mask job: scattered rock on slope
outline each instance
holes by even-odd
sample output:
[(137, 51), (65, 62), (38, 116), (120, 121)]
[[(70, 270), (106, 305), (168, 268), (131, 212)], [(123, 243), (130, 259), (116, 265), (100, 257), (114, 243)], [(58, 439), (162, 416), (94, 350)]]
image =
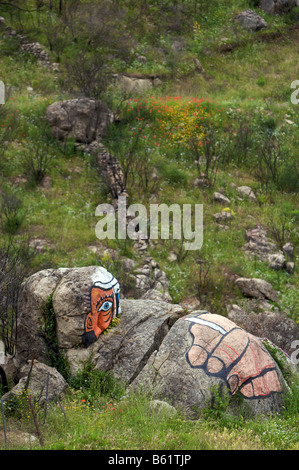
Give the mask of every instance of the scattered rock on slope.
[(240, 196), (248, 198), (251, 202), (255, 202), (257, 201), (256, 196), (253, 190), (248, 186), (241, 186), (236, 188)]
[(78, 142), (89, 143), (104, 135), (108, 127), (114, 121), (114, 116), (105, 103), (99, 100), (95, 100), (87, 98), (81, 98), (57, 102), (50, 105), (47, 109), (46, 116), (54, 137), (60, 139), (73, 138)]
[[(19, 375), (20, 380), (16, 386), (14, 387), (2, 397), (5, 400), (9, 400), (15, 397), (19, 397), (27, 385), (28, 390), (31, 395), (38, 400), (40, 404), (59, 398), (67, 391), (68, 385), (66, 381), (62, 376), (55, 368), (47, 366), (47, 365), (37, 361), (33, 361), (32, 371), (30, 371), (31, 367), (31, 361), (28, 361), (21, 369)], [(27, 383), (28, 375), (30, 377), (28, 385)]]
[(270, 14), (281, 13), (286, 13), (292, 10), (297, 4), (296, 0), (260, 0), (260, 8), (266, 12)]
[(273, 241), (268, 238), (266, 230), (262, 227), (259, 226), (252, 229), (248, 229), (245, 235), (246, 243), (244, 246), (244, 250), (247, 255), (256, 256), (260, 262), (261, 261), (268, 263), (269, 267), (275, 270), (286, 269), (291, 274), (293, 273), (295, 268), (294, 257), (294, 245), (289, 242), (284, 245), (281, 252)]
[(259, 31), (268, 27), (266, 22), (262, 17), (252, 10), (249, 9), (242, 12), (234, 18), (237, 21), (248, 30), (253, 31)]
[(272, 287), (271, 284), (261, 279), (255, 278), (242, 278), (240, 277), (235, 280), (235, 284), (238, 286), (245, 296), (261, 299), (268, 299), (272, 301), (278, 301), (278, 296), (276, 292)]
[(228, 318), (234, 322), (239, 326), (255, 336), (268, 339), (288, 354), (291, 355), (293, 351), (292, 346), (293, 341), (297, 340), (299, 336), (299, 328), (295, 321), (290, 318), (284, 313), (279, 312), (277, 308), (273, 310), (271, 305), (260, 305), (261, 309), (256, 311), (248, 305), (245, 309), (243, 305), (242, 308), (235, 304), (227, 306)]

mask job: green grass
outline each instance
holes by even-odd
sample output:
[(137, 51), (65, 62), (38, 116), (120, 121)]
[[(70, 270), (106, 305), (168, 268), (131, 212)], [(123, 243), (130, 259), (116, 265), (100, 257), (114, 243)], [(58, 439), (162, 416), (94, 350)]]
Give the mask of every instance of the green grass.
[[(35, 402), (34, 407), (42, 443), (38, 440), (22, 445), (14, 440), (22, 431), (36, 436), (33, 420), (28, 407), (28, 396), (23, 394), (13, 403), (5, 403), (6, 430), (9, 435), (8, 448), (12, 449), (77, 450), (287, 450), (298, 449), (298, 390), (293, 386), (293, 396), (286, 399), (284, 415), (266, 419), (262, 417), (246, 420), (239, 414), (227, 413), (227, 403), (219, 397), (213, 408), (203, 409), (199, 419), (191, 420), (179, 409), (175, 414), (169, 413), (165, 407), (154, 408), (152, 404), (153, 397), (148, 393), (136, 390), (126, 391), (122, 384), (109, 373), (95, 371), (87, 365), (84, 371), (71, 380), (69, 391), (60, 404), (49, 403), (45, 415), (45, 407)], [(4, 442), (0, 436), (0, 448), (4, 449)]]

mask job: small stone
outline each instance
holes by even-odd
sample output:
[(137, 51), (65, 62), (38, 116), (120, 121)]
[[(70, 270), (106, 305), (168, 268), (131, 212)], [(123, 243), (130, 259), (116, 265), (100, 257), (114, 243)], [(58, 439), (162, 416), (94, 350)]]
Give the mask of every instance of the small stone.
[(250, 201), (255, 202), (257, 201), (256, 197), (252, 189), (248, 186), (241, 186), (237, 188), (237, 189), (239, 193), (242, 197), (247, 197)]
[(293, 274), (295, 269), (295, 263), (291, 261), (288, 261), (286, 264), (286, 269), (289, 274)]
[(268, 256), (268, 260), (270, 268), (275, 270), (279, 270), (284, 268), (286, 264), (284, 255), (279, 253), (273, 253), (275, 254), (271, 254)]
[(215, 214), (214, 213), (214, 217), (217, 223), (224, 221), (228, 221), (233, 219), (232, 213), (229, 211), (222, 211), (222, 212)]
[(168, 257), (168, 261), (173, 262), (177, 261), (177, 256), (173, 251)]
[(285, 244), (282, 249), (283, 251), (291, 261), (292, 260), (294, 259), (294, 245), (291, 243), (289, 242)]
[(214, 192), (213, 196), (213, 200), (216, 202), (228, 204), (231, 202), (226, 196), (219, 192)]

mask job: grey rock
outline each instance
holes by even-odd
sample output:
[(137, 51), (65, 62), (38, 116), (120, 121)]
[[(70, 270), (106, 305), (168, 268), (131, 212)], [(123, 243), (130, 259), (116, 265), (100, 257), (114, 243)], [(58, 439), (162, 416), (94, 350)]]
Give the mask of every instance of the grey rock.
[(50, 365), (50, 360), (45, 338), (41, 333), (42, 326), (44, 323), (44, 309), (45, 305), (63, 276), (69, 270), (57, 269), (46, 269), (38, 272), (29, 277), (22, 285), (19, 295), (18, 318), (18, 339), (16, 347), (16, 358), (21, 365), (27, 361), (32, 359), (33, 355), (40, 361)]
[(295, 269), (295, 263), (291, 261), (287, 261), (286, 264), (286, 269), (289, 274), (293, 274)]
[(234, 18), (237, 21), (248, 30), (253, 31), (259, 31), (268, 27), (266, 22), (262, 17), (252, 10), (249, 9), (242, 12)]
[(286, 264), (285, 258), (283, 254), (281, 253), (273, 253), (275, 254), (270, 254), (268, 257), (269, 267), (275, 270), (280, 270), (285, 268)]
[(181, 306), (155, 300), (148, 300), (140, 299), (136, 300), (122, 299), (122, 313), (120, 319), (120, 323), (105, 335), (101, 335), (98, 341), (95, 343), (92, 351), (94, 364), (97, 369), (106, 371), (112, 370), (115, 376), (126, 382), (131, 383), (138, 375), (146, 364), (149, 358), (154, 351), (158, 349), (162, 341), (169, 331), (173, 323), (183, 314), (183, 310)]
[(286, 13), (292, 10), (297, 4), (296, 0), (260, 0), (260, 8), (266, 12), (270, 14), (280, 13)]
[[(66, 381), (60, 373), (54, 368), (40, 362), (34, 360), (28, 386), (28, 393), (35, 398), (42, 404), (46, 402), (46, 400), (51, 401), (61, 397), (67, 391), (68, 385)], [(27, 380), (31, 366), (31, 360), (21, 368), (19, 376), (20, 378), (18, 384), (2, 397), (5, 400), (9, 400), (20, 395), (23, 391), (27, 383)], [(47, 382), (48, 384), (48, 389), (47, 398), (46, 396)]]
[(226, 196), (219, 192), (214, 192), (213, 196), (213, 200), (216, 202), (227, 204), (230, 204), (230, 199), (226, 197)]
[(169, 416), (174, 416), (178, 413), (177, 412), (176, 408), (172, 406), (168, 403), (162, 400), (156, 400), (151, 400), (149, 403), (149, 409), (150, 413), (154, 413), (158, 415), (161, 415), (166, 414)]
[(241, 197), (245, 197), (249, 199), (250, 201), (255, 202), (257, 201), (256, 196), (252, 189), (248, 186), (241, 186), (236, 188)]
[(261, 279), (253, 278), (242, 278), (240, 277), (235, 280), (236, 285), (240, 288), (244, 295), (255, 298), (262, 299), (266, 298), (272, 301), (278, 301), (278, 296), (276, 292), (272, 287), (271, 284)]
[[(202, 408), (212, 406), (214, 394), (213, 389), (218, 388), (223, 393), (233, 394), (231, 387), (234, 381), (238, 382), (246, 403), (254, 415), (264, 414), (266, 415), (282, 409), (283, 404), (281, 392), (285, 386), (285, 382), (276, 364), (259, 339), (237, 327), (236, 324), (225, 318), (205, 312), (198, 311), (177, 320), (168, 333), (164, 338), (158, 350), (154, 351), (144, 368), (132, 383), (133, 388), (137, 387), (152, 392), (154, 399), (166, 399), (173, 407), (183, 409), (191, 417), (197, 417)], [(223, 355), (221, 373), (215, 364), (220, 365), (217, 358), (217, 348), (224, 332), (226, 331), (224, 347), (232, 345), (233, 349), (239, 354), (236, 360), (234, 372), (238, 374), (239, 367), (244, 368), (239, 378), (244, 374), (244, 379), (260, 367), (259, 361), (265, 364), (273, 366), (273, 372), (269, 370), (268, 378), (273, 386), (274, 392), (252, 400), (250, 395), (253, 391), (248, 383), (243, 390), (240, 379), (230, 377), (230, 372), (235, 361), (230, 353), (230, 361), (227, 356)], [(247, 341), (252, 345), (242, 357), (243, 366), (239, 363), (243, 348)], [(262, 394), (263, 382), (258, 379), (254, 386), (256, 394), (260, 388)], [(192, 322), (194, 318), (200, 321), (204, 320), (208, 316), (208, 323), (197, 324)], [(257, 355), (255, 359), (248, 351), (255, 349)], [(248, 363), (245, 357), (248, 353)], [(212, 340), (214, 345), (209, 345)], [(216, 331), (218, 325), (220, 330)], [(219, 350), (219, 355), (223, 354)]]
[(247, 242), (244, 247), (245, 252), (248, 254), (252, 254), (257, 256), (262, 261), (266, 261), (268, 256), (269, 255), (278, 251), (277, 245), (268, 238), (266, 230), (261, 227), (255, 227), (257, 228), (247, 230), (245, 236)]
[(222, 211), (219, 213), (214, 214), (214, 217), (217, 223), (227, 222), (232, 220), (233, 218), (232, 213), (229, 211)]
[(124, 91), (128, 93), (133, 93), (139, 95), (145, 92), (149, 89), (154, 85), (154, 81), (152, 79), (148, 78), (141, 78), (124, 75), (119, 75), (115, 74), (114, 76), (114, 80), (117, 86), (118, 86)]
[(108, 127), (114, 120), (114, 116), (105, 103), (99, 100), (95, 100), (87, 98), (74, 99), (52, 103), (47, 109), (46, 115), (50, 127), (54, 136), (59, 139), (74, 138), (77, 142), (90, 143), (100, 137), (105, 135)]
[(240, 307), (237, 305), (228, 305), (227, 310), (228, 318), (234, 322), (239, 326), (255, 336), (262, 338), (266, 338), (273, 342), (278, 347), (290, 355), (292, 352), (292, 342), (298, 339), (299, 335), (299, 328), (295, 321), (288, 317), (286, 313), (281, 313), (276, 311), (272, 311), (270, 306), (264, 310), (257, 312), (249, 308)]
[(291, 243), (289, 242), (285, 244), (284, 245), (282, 249), (284, 253), (285, 253), (288, 258), (288, 259), (292, 261), (294, 258), (294, 245)]

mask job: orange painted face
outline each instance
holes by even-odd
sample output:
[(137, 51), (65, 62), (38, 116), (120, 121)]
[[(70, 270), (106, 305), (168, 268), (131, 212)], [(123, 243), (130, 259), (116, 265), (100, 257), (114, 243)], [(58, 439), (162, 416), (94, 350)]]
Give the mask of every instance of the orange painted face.
[(97, 340), (102, 332), (107, 329), (115, 315), (116, 307), (116, 303), (115, 294), (112, 288), (106, 290), (102, 288), (98, 287), (92, 287), (90, 295), (91, 307), (91, 312), (88, 313), (85, 322), (85, 329), (83, 337), (83, 344), (87, 347), (93, 342)]

